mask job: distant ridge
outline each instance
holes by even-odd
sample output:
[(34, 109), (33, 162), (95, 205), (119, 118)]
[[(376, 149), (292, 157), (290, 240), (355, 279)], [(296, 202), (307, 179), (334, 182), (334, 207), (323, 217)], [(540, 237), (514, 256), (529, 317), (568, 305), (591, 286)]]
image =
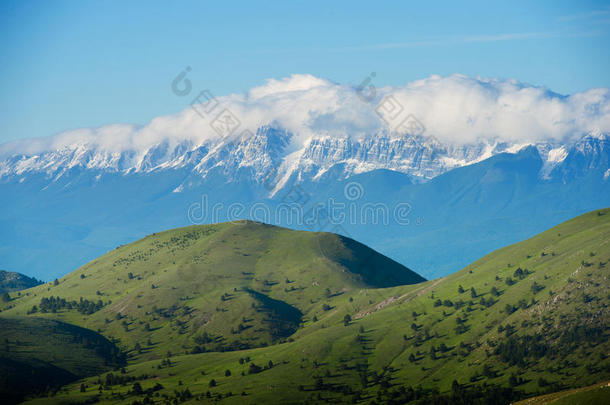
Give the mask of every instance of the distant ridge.
[(32, 278), (16, 272), (11, 272), (3, 270), (0, 270), (0, 294), (22, 290), (37, 286), (38, 285), (43, 284), (43, 282), (36, 279), (37, 278)]

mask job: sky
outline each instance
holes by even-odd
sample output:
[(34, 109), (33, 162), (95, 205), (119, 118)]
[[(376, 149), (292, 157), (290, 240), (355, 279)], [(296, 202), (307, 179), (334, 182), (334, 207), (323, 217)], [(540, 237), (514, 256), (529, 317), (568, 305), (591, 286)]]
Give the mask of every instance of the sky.
[(273, 78), (280, 79), (296, 74), (309, 74), (336, 83), (357, 85), (373, 73), (376, 86), (400, 86), (435, 75), (448, 76), (458, 73), (472, 77), (514, 79), (567, 95), (599, 87), (610, 87), (610, 2), (593, 1), (421, 2), (251, 2), (25, 1), (3, 0), (0, 7), (0, 142), (52, 135), (71, 129), (121, 123), (144, 125), (157, 116), (177, 113), (188, 106), (188, 101), (172, 92), (172, 81), (186, 68), (193, 88), (208, 89), (216, 95), (243, 94)]

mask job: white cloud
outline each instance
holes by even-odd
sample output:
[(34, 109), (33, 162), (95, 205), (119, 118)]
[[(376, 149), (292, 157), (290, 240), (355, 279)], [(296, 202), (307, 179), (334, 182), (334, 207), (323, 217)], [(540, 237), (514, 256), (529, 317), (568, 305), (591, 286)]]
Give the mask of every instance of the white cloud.
[[(354, 136), (371, 135), (388, 130), (388, 126), (374, 111), (382, 98), (391, 95), (399, 102), (403, 109), (402, 114), (411, 114), (424, 124), (427, 135), (432, 135), (444, 142), (467, 143), (482, 139), (493, 139), (522, 143), (546, 140), (562, 140), (591, 131), (610, 132), (610, 88), (593, 89), (567, 96), (557, 94), (545, 88), (528, 85), (514, 80), (475, 78), (457, 74), (447, 77), (433, 76), (397, 87), (376, 88), (376, 96), (371, 102), (362, 96), (369, 94), (368, 86), (362, 95), (352, 86), (338, 84), (309, 75), (297, 75), (277, 80), (272, 78), (264, 85), (251, 89), (247, 94), (235, 94), (218, 98), (219, 109), (227, 108), (241, 121), (239, 132), (246, 128), (255, 133), (257, 127), (268, 124), (279, 125), (295, 134), (297, 145), (312, 136)], [(203, 118), (188, 106), (182, 113), (156, 118), (145, 126), (111, 125), (98, 128), (67, 131), (52, 137), (22, 140), (0, 145), (0, 155), (19, 153), (30, 154), (77, 145), (92, 145), (110, 151), (132, 150), (141, 151), (161, 142), (175, 143), (187, 140), (196, 145), (218, 136), (209, 124), (213, 116)]]

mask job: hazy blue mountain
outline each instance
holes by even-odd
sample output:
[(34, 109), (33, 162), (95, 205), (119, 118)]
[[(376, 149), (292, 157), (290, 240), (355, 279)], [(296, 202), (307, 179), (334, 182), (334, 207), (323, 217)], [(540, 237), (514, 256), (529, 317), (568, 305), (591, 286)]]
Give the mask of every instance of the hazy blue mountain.
[[(297, 151), (290, 148), (291, 133), (272, 127), (263, 127), (249, 138), (192, 145), (185, 141), (172, 146), (164, 142), (146, 151), (111, 153), (80, 145), (38, 154), (12, 154), (0, 160), (0, 265), (48, 280), (65, 273), (111, 249), (158, 230), (196, 223), (209, 223), (247, 217), (288, 227), (344, 233), (405, 264), (427, 278), (445, 275), (502, 246), (530, 236), (581, 213), (610, 205), (609, 168), (610, 143), (606, 134), (588, 134), (572, 144), (511, 145), (483, 143), (458, 146), (446, 146), (431, 137), (413, 136), (391, 137), (382, 134), (360, 139), (314, 138)], [(326, 217), (330, 203), (343, 205), (345, 218), (330, 222)], [(299, 204), (299, 212), (288, 219), (280, 207), (288, 203)], [(387, 215), (373, 219), (381, 203)], [(327, 210), (315, 209), (321, 203)], [(350, 219), (350, 208), (357, 214)]]

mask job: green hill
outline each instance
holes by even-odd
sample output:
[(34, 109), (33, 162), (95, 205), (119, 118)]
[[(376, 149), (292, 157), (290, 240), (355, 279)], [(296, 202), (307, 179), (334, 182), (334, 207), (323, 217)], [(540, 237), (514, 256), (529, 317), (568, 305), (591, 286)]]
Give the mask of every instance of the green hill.
[(6, 314), (47, 317), (83, 326), (119, 340), (124, 348), (140, 360), (164, 357), (168, 351), (175, 353), (231, 350), (265, 346), (283, 340), (296, 331), (303, 318), (311, 318), (313, 313), (320, 312), (327, 300), (357, 289), (416, 283), (424, 280), (419, 275), (357, 242), (334, 234), (301, 232), (250, 222), (238, 222), (203, 226), (195, 226), (158, 233), (126, 246), (120, 247), (55, 282), (28, 290), (24, 295), (12, 301)]
[(0, 294), (9, 293), (22, 290), (33, 287), (37, 285), (42, 284), (42, 282), (19, 273), (15, 272), (9, 272), (4, 270), (0, 270)]
[(0, 349), (0, 393), (7, 402), (17, 401), (25, 395), (34, 392), (45, 392), (54, 387), (76, 380), (80, 377), (94, 375), (125, 365), (125, 357), (114, 344), (93, 331), (53, 320), (26, 317), (10, 318), (0, 317), (0, 335), (2, 342)]
[(516, 403), (515, 405), (594, 405), (610, 403), (610, 382), (603, 382), (603, 383), (585, 387), (548, 394), (527, 399)]
[[(422, 280), (412, 272), (352, 241), (335, 235), (298, 232), (252, 223), (192, 227), (156, 234), (112, 252), (52, 284), (32, 288), (8, 304), (0, 316), (41, 316), (81, 325), (120, 340), (120, 346), (130, 354), (124, 378), (139, 378), (137, 386), (106, 374), (85, 379), (86, 391), (80, 393), (80, 383), (68, 385), (54, 397), (34, 401), (43, 402), (94, 400), (112, 403), (194, 401), (220, 401), (224, 403), (307, 403), (318, 402), (447, 404), (506, 403), (528, 396), (596, 383), (609, 379), (608, 272), (610, 257), (610, 209), (580, 216), (528, 240), (494, 252), (449, 277), (410, 285), (401, 285)], [(47, 299), (58, 295), (71, 305)]]

